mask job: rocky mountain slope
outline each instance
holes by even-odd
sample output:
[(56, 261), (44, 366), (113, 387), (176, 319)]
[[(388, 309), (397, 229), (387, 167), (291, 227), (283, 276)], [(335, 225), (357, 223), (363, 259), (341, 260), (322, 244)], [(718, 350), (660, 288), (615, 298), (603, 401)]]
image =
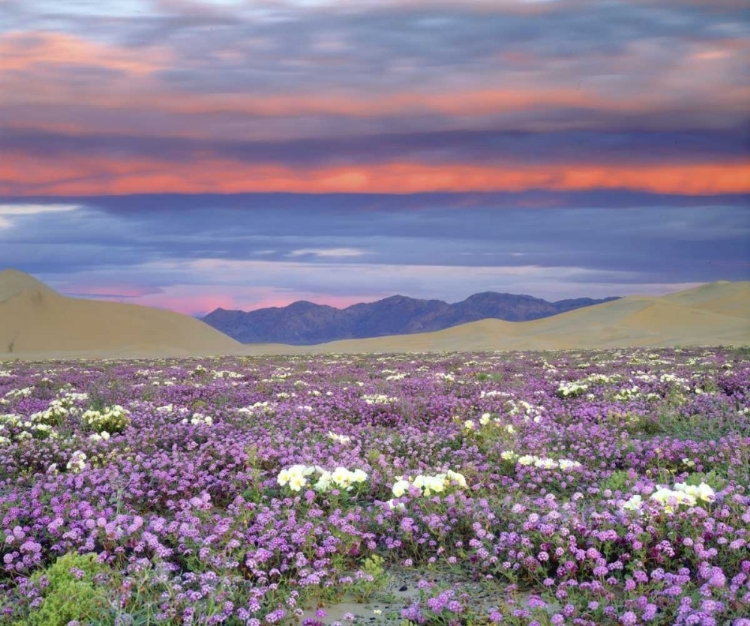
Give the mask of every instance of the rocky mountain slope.
[(438, 300), (420, 300), (398, 295), (371, 303), (359, 303), (343, 309), (301, 301), (282, 307), (266, 308), (248, 312), (217, 309), (205, 316), (203, 321), (242, 343), (281, 343), (293, 345), (307, 345), (344, 339), (354, 339), (431, 332), (488, 318), (509, 321), (527, 321), (548, 317), (572, 310), (618, 299), (616, 297), (599, 300), (584, 298), (552, 302), (526, 295), (486, 292), (475, 294), (460, 302), (451, 304)]

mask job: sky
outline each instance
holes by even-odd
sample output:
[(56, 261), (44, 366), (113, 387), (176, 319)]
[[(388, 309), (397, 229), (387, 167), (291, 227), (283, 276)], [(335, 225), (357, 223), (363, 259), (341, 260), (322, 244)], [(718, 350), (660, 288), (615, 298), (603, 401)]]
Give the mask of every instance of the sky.
[(133, 302), (201, 316), (217, 307), (248, 310), (306, 300), (341, 307), (398, 294), (456, 302), (480, 291), (522, 293), (550, 299), (667, 293), (717, 280), (750, 280), (750, 9), (744, 0), (118, 0), (3, 0), (0, 4), (0, 266), (28, 271), (65, 295)]

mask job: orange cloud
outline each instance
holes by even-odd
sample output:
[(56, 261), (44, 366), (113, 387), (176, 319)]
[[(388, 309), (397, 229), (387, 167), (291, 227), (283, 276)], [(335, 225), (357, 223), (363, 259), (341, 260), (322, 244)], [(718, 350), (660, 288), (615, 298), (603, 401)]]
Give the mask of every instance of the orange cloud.
[[(380, 96), (352, 94), (326, 95), (303, 93), (285, 96), (271, 95), (194, 93), (188, 94), (171, 92), (150, 80), (137, 87), (131, 82), (119, 84), (110, 89), (98, 84), (77, 85), (26, 75), (13, 84), (13, 93), (4, 98), (7, 102), (74, 106), (132, 112), (160, 112), (178, 115), (236, 115), (252, 117), (268, 117), (337, 116), (355, 118), (367, 118), (432, 114), (447, 116), (488, 116), (515, 111), (527, 111), (535, 109), (575, 108), (625, 114), (640, 114), (659, 111), (671, 106), (669, 93), (635, 94), (629, 97), (608, 97), (584, 88), (542, 88), (530, 87), (510, 89), (490, 88), (459, 93), (403, 92)], [(733, 111), (750, 96), (750, 89), (742, 86), (727, 88), (726, 93), (713, 95), (712, 107)], [(46, 127), (46, 122), (40, 118), (37, 124), (26, 122), (25, 126)], [(706, 95), (696, 86), (696, 97)]]
[[(175, 115), (235, 115), (251, 117), (273, 117), (336, 116), (354, 118), (365, 118), (435, 114), (447, 116), (488, 116), (506, 112), (542, 108), (567, 107), (631, 112), (652, 109), (659, 102), (606, 100), (584, 90), (546, 88), (490, 89), (453, 94), (418, 92), (404, 92), (381, 96), (354, 94), (323, 95), (312, 93), (302, 93), (290, 95), (273, 95), (193, 93), (189, 94), (172, 92), (148, 76), (139, 81), (111, 81), (74, 85), (64, 77), (48, 76), (33, 70), (4, 80), (6, 88), (13, 89), (2, 97), (6, 104), (43, 105), (92, 108), (122, 112), (160, 112)], [(44, 128), (48, 126), (47, 113), (42, 112), (35, 120), (21, 122), (26, 126)], [(91, 64), (106, 70), (121, 67), (114, 63), (92, 61)]]
[(173, 56), (162, 49), (129, 49), (99, 43), (68, 34), (48, 32), (19, 32), (0, 35), (0, 71), (7, 72), (11, 71), (24, 72), (32, 71), (40, 66), (58, 66), (62, 65), (81, 66), (98, 66), (137, 75), (147, 74), (167, 66)]
[(609, 165), (587, 164), (520, 166), (446, 164), (438, 165), (404, 162), (336, 167), (294, 168), (274, 164), (256, 165), (208, 158), (186, 162), (171, 162), (155, 160), (121, 160), (71, 155), (62, 159), (34, 158), (24, 154), (10, 155), (0, 167), (0, 195), (109, 195), (143, 193), (231, 193), (254, 192), (341, 193), (387, 193), (520, 191), (534, 189), (569, 191), (600, 189), (624, 189), (669, 194), (701, 195), (750, 193), (750, 161), (677, 165)]

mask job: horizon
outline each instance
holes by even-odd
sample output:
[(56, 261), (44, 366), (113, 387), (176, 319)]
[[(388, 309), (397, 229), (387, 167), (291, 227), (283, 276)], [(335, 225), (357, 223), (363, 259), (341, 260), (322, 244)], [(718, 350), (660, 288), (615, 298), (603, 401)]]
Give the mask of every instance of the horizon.
[[(473, 296), (487, 293), (525, 297), (529, 297), (554, 303), (562, 301), (589, 298), (585, 295), (565, 297), (557, 299), (547, 300), (541, 297), (526, 293), (514, 293), (491, 291), (486, 291), (475, 293), (457, 300), (446, 300), (439, 298), (432, 298), (428, 297), (416, 298), (403, 294), (392, 294), (370, 300), (365, 300), (343, 305), (330, 304), (308, 300), (292, 300), (285, 304), (244, 309), (227, 309), (220, 306), (205, 312), (197, 312), (189, 315), (197, 319), (202, 319), (211, 313), (218, 310), (243, 312), (247, 313), (264, 309), (277, 308), (285, 308), (298, 303), (305, 303), (320, 306), (328, 306), (339, 310), (343, 310), (359, 304), (372, 304), (384, 300), (398, 297), (422, 301), (440, 301), (452, 305), (460, 303)], [(592, 300), (619, 299), (633, 296), (654, 297), (671, 294), (713, 284), (740, 282), (747, 281), (732, 281), (718, 280), (704, 283), (687, 284), (683, 289), (651, 293), (632, 293), (625, 295), (617, 295), (603, 296), (599, 298), (591, 298)], [(119, 297), (113, 297), (101, 294), (84, 294), (62, 293), (65, 297), (109, 301), (114, 300), (121, 301)], [(153, 307), (157, 308), (167, 308), (165, 307)]]
[[(371, 300), (357, 302), (343, 306), (338, 306), (307, 300), (294, 300), (287, 303), (272, 307), (261, 307), (244, 310), (218, 307), (210, 311), (197, 313), (189, 315), (197, 319), (201, 319), (218, 310), (246, 313), (269, 308), (284, 308), (301, 303), (319, 306), (329, 306), (336, 309), (341, 310), (360, 304), (371, 304), (393, 298), (402, 298), (426, 302), (437, 301), (452, 305), (459, 304), (472, 297), (485, 294), (502, 295), (518, 297), (526, 297), (546, 301), (552, 304), (569, 300), (584, 299), (588, 298), (594, 300), (613, 300), (631, 297), (656, 297), (678, 293), (712, 285), (729, 284), (749, 281), (736, 281), (718, 280), (690, 285), (678, 291), (670, 291), (655, 293), (633, 293), (625, 295), (612, 295), (599, 298), (590, 298), (586, 296), (577, 296), (565, 297), (555, 300), (546, 300), (532, 294), (524, 293), (514, 293), (491, 291), (477, 292), (455, 301), (449, 301), (438, 298), (414, 298), (405, 294), (392, 294)], [(68, 298), (108, 301), (113, 301), (112, 297), (106, 294), (81, 294), (62, 292), (57, 292)], [(19, 272), (29, 277), (33, 280), (39, 280), (35, 276), (12, 267), (0, 268), (0, 275), (4, 272)], [(171, 309), (156, 306), (155, 308)]]
[[(472, 297), (485, 294), (506, 295), (531, 298), (545, 300), (531, 294), (490, 291), (472, 293), (464, 298), (453, 301), (448, 301), (437, 298), (414, 298), (405, 294), (392, 294), (377, 299), (357, 302), (343, 306), (337, 306), (306, 300), (294, 300), (276, 307), (262, 307), (245, 310), (217, 308), (203, 313), (195, 313), (190, 316), (200, 319), (217, 310), (231, 311), (250, 312), (267, 308), (284, 308), (298, 303), (312, 304), (318, 306), (329, 306), (341, 310), (360, 304), (370, 304), (393, 298), (403, 298), (422, 301), (440, 301), (451, 305), (460, 303)], [(66, 292), (58, 292), (63, 296), (72, 298), (110, 301), (114, 298), (107, 294), (81, 294)], [(12, 267), (0, 268), (0, 274), (6, 271), (15, 272), (20, 272), (29, 276), (33, 279), (38, 280), (35, 276)], [(578, 296), (556, 300), (550, 300), (551, 303), (568, 300), (587, 298), (587, 296)], [(596, 299), (619, 299), (626, 296), (612, 295)], [(712, 283), (705, 283), (692, 286), (696, 287)], [(642, 294), (629, 294), (633, 296)]]
[(750, 77), (745, 59), (750, 48), (750, 23), (743, 5), (732, 0), (613, 2), (603, 6), (595, 1), (369, 0), (353, 4), (345, 0), (120, 0), (100, 5), (82, 0), (9, 0), (0, 21), (0, 147), (0, 266), (20, 268), (62, 293), (165, 308), (198, 317), (218, 308), (250, 311), (304, 300), (340, 308), (397, 295), (455, 303), (479, 292), (526, 294), (547, 300), (665, 294), (720, 280), (750, 281)]

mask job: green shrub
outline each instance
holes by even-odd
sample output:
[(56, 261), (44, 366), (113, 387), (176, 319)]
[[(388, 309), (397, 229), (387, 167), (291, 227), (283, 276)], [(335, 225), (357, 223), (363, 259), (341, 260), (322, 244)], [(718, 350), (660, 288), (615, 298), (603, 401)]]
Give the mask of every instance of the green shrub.
[[(384, 567), (384, 559), (377, 555), (373, 555), (365, 559), (361, 569), (368, 577), (356, 580), (353, 585), (352, 592), (357, 602), (364, 603), (369, 602), (375, 594), (386, 586), (390, 578)], [(372, 580), (367, 579), (372, 576)]]
[(97, 575), (105, 575), (113, 572), (108, 566), (97, 561), (94, 554), (80, 555), (76, 553), (68, 553), (59, 558), (49, 567), (32, 575), (31, 586), (41, 589), (42, 604), (28, 613), (24, 620), (16, 622), (14, 626), (66, 626), (71, 620), (78, 620), (83, 624), (95, 622), (105, 623), (110, 614), (108, 598), (104, 586), (98, 581), (94, 580)]

